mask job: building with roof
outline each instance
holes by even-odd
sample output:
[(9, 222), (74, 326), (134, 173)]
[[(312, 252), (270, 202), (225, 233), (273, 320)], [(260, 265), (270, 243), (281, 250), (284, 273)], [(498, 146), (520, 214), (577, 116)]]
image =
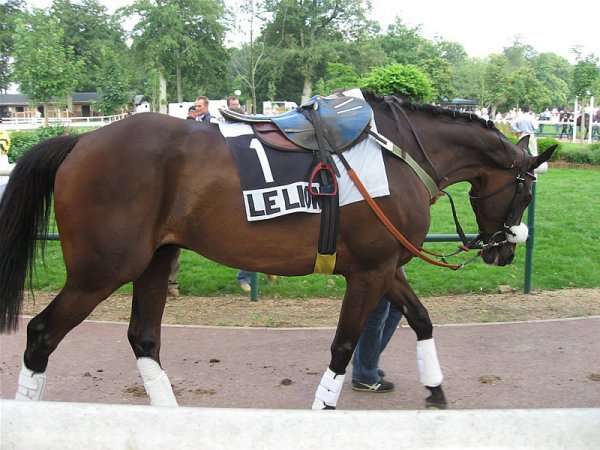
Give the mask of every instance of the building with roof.
[[(94, 105), (100, 100), (100, 94), (95, 92), (82, 92), (72, 94), (72, 107), (67, 109), (67, 102), (65, 98), (52, 98), (47, 104), (47, 109), (46, 114), (48, 118), (73, 117), (92, 117), (99, 114), (94, 109)], [(4, 94), (0, 93), (0, 117), (13, 118), (28, 118), (44, 116), (43, 103), (31, 102), (28, 96), (23, 94)]]

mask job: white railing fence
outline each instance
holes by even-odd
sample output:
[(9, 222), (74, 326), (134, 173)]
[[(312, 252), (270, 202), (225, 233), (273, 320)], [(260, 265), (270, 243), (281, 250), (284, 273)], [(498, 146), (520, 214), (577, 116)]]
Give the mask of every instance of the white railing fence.
[(41, 117), (31, 118), (3, 118), (0, 127), (6, 130), (25, 130), (38, 128), (44, 126), (45, 119), (50, 126), (58, 124), (71, 127), (86, 127), (103, 126), (122, 119), (129, 115), (126, 113), (108, 116), (78, 117), (42, 118)]

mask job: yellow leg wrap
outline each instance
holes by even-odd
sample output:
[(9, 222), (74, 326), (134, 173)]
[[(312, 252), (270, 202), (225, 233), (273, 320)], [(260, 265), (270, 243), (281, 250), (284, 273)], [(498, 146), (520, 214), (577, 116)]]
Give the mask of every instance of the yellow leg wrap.
[(314, 266), (313, 273), (322, 274), (333, 274), (335, 268), (336, 260), (336, 253), (329, 255), (325, 255), (317, 253), (317, 255)]

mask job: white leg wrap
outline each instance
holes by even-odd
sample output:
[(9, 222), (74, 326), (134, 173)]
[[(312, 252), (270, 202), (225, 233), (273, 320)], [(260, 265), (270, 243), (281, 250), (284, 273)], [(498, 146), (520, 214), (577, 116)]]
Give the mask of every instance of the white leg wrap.
[(335, 407), (339, 398), (344, 381), (345, 375), (337, 375), (330, 369), (328, 367), (323, 376), (317, 389), (312, 407), (313, 410), (320, 410), (325, 409), (326, 406)]
[(425, 340), (419, 341), (418, 340), (416, 349), (418, 366), (420, 374), (420, 379), (423, 385), (433, 387), (441, 385), (443, 378), (436, 351), (435, 343), (433, 338)]
[(27, 368), (23, 365), (19, 374), (18, 387), (15, 399), (21, 401), (37, 401), (42, 400), (43, 395), (46, 383), (46, 377), (45, 373), (35, 373)]
[(172, 389), (168, 376), (156, 361), (151, 358), (144, 357), (137, 359), (138, 368), (142, 377), (147, 394), (149, 395), (152, 406), (178, 406), (177, 402)]

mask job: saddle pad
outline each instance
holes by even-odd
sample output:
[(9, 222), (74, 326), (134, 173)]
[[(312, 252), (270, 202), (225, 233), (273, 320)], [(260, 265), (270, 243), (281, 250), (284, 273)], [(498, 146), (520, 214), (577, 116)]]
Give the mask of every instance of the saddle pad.
[[(297, 212), (320, 213), (321, 208), (318, 202), (308, 191), (309, 179), (316, 162), (313, 153), (289, 152), (281, 151), (265, 146), (254, 136), (251, 126), (245, 123), (219, 123), (220, 131), (227, 140), (238, 169), (246, 212), (248, 222), (264, 220)], [(389, 187), (381, 149), (374, 138), (370, 137), (343, 154), (351, 165), (373, 198), (389, 195)], [(362, 196), (350, 178), (338, 158), (333, 156), (341, 175), (338, 181), (340, 206), (363, 200)], [(318, 189), (318, 183), (312, 186)]]

